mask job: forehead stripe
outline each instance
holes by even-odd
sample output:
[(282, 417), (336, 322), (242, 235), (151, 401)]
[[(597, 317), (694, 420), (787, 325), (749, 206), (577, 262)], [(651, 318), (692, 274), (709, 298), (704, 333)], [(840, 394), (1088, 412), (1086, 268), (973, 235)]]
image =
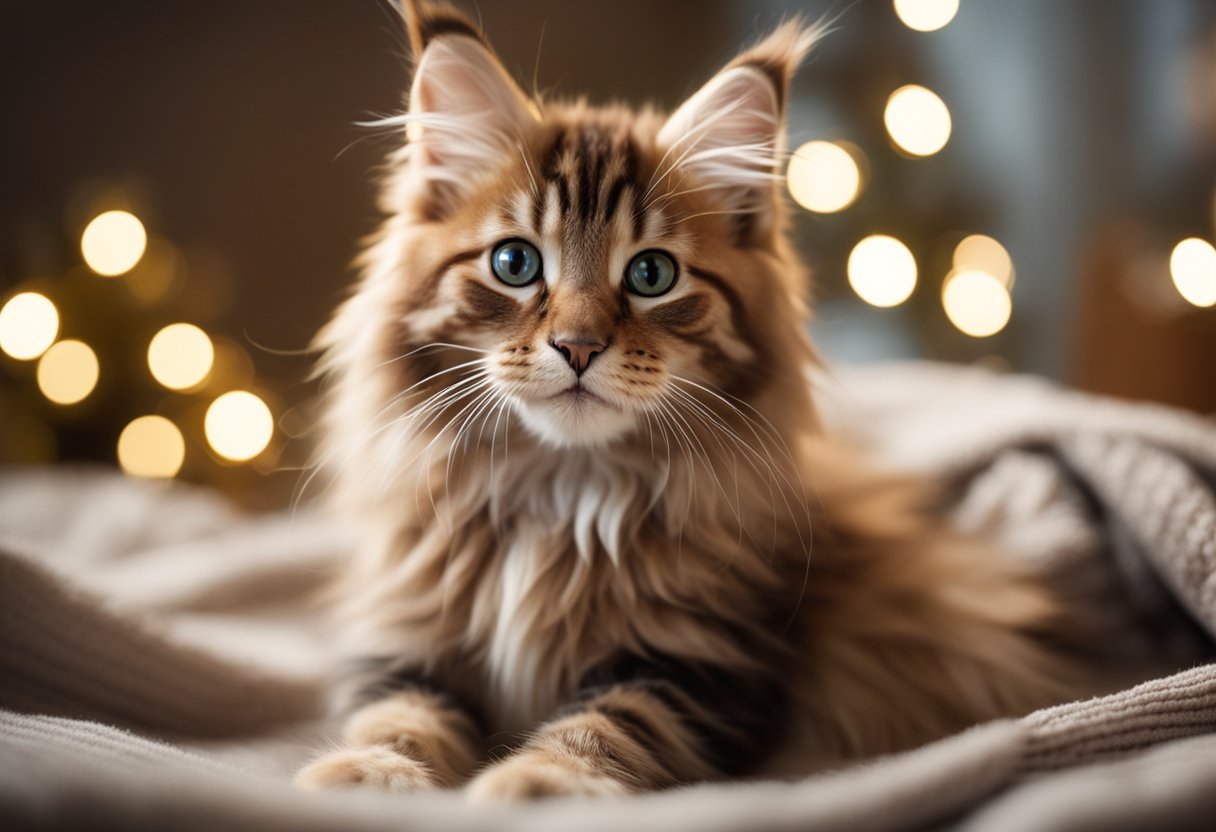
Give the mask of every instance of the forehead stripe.
[(596, 173), (591, 166), (593, 162), (597, 167), (602, 160), (594, 154), (584, 137), (581, 148), (576, 152), (578, 164), (577, 171), (576, 191), (578, 195), (578, 211), (580, 219), (585, 221), (590, 217), (594, 201), (594, 186), (593, 179)]
[(543, 230), (543, 220), (546, 208), (546, 204), (548, 196), (549, 189), (547, 186), (534, 189), (531, 214), (531, 224), (534, 232), (539, 236)]
[[(637, 190), (640, 164), (638, 147), (629, 133), (615, 132), (599, 127), (563, 127), (558, 130), (539, 167), (544, 181), (555, 186), (563, 217), (573, 211), (574, 217), (585, 223), (595, 218), (607, 224), (615, 217), (626, 189)], [(641, 225), (642, 218), (634, 218), (635, 229)], [(535, 208), (535, 215), (543, 215), (543, 208)]]
[(640, 186), (636, 181), (638, 173), (638, 150), (632, 139), (627, 137), (622, 148), (624, 156), (622, 172), (608, 190), (604, 208), (604, 222), (611, 222), (616, 212), (624, 187), (631, 185), (636, 189)]

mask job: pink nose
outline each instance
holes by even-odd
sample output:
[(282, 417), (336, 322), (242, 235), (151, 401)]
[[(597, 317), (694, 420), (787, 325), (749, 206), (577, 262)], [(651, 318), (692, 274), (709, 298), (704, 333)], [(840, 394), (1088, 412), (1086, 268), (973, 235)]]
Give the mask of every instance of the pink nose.
[(594, 357), (602, 352), (607, 348), (607, 344), (601, 342), (575, 338), (558, 338), (550, 341), (551, 346), (562, 354), (579, 377), (586, 371)]

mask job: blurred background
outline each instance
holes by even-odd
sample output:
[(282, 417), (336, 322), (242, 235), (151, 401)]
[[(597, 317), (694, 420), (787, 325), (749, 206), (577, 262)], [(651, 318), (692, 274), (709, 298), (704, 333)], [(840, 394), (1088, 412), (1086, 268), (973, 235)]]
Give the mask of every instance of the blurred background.
[[(787, 185), (794, 205), (793, 235), (815, 271), (816, 337), (829, 359), (858, 362), (922, 357), (1041, 374), (1078, 388), (1213, 413), (1216, 403), (1216, 2), (1206, 0), (845, 0), (794, 2), (751, 0), (480, 0), (474, 7), (505, 63), (525, 85), (546, 93), (676, 105), (744, 45), (792, 12), (834, 20), (834, 28), (794, 83)], [(218, 485), (249, 507), (283, 505), (300, 479), (312, 416), (307, 345), (348, 285), (358, 241), (376, 225), (372, 184), (378, 164), (401, 138), (356, 123), (400, 111), (408, 75), (400, 24), (385, 0), (218, 3), (199, 1), (8, 2), (0, 13), (0, 399), (0, 463), (101, 462), (136, 476), (171, 477)]]

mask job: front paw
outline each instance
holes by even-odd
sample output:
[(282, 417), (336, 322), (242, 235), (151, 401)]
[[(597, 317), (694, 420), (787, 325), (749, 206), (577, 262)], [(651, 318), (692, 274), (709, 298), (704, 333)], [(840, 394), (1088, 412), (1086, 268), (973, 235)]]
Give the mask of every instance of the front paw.
[(309, 790), (356, 788), (370, 788), (395, 792), (413, 792), (434, 790), (439, 787), (436, 779), (428, 767), (385, 746), (370, 746), (365, 748), (345, 749), (330, 753), (311, 763), (298, 772), (293, 781), (298, 788)]
[(532, 800), (564, 796), (601, 797), (622, 796), (629, 793), (629, 788), (619, 780), (561, 761), (536, 760), (524, 755), (512, 758), (486, 769), (466, 787), (466, 798), (472, 802), (483, 803)]

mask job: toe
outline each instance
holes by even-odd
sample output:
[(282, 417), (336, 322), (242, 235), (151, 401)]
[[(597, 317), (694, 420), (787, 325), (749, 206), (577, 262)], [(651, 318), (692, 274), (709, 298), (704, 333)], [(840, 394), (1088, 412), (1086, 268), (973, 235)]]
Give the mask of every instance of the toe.
[(304, 767), (295, 777), (294, 782), (297, 787), (307, 790), (342, 788), (373, 788), (387, 791), (406, 792), (424, 791), (436, 788), (435, 779), (426, 766), (386, 747), (370, 746), (365, 748), (345, 749), (328, 754)]

